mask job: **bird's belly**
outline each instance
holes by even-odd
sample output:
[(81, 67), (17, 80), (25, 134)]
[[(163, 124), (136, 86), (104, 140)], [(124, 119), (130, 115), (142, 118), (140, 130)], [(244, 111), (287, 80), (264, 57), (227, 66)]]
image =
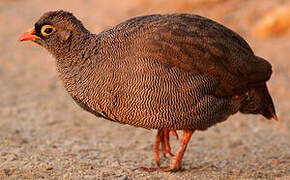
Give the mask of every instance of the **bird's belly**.
[[(170, 79), (167, 77), (161, 78), (159, 77), (154, 79), (153, 77), (144, 78), (136, 77), (128, 80), (124, 87), (130, 87), (130, 88), (114, 94), (116, 101), (111, 109), (111, 112), (118, 121), (129, 125), (151, 129), (196, 129), (203, 130), (217, 123), (225, 120), (228, 116), (232, 114), (230, 106), (231, 98), (220, 98), (213, 95), (214, 90), (217, 85), (216, 81), (207, 77), (198, 75), (194, 77), (188, 77), (182, 76), (178, 77), (178, 80)], [(130, 84), (134, 84), (134, 86), (130, 86)]]
[(118, 121), (122, 123), (128, 124), (134, 126), (141, 127), (149, 129), (174, 129), (178, 130), (185, 129), (192, 130), (196, 129), (200, 130), (204, 130), (213, 125), (219, 122), (226, 120), (230, 115), (235, 113), (230, 111), (230, 104), (229, 100), (225, 99), (221, 99), (208, 95), (210, 96), (205, 96), (199, 99), (197, 103), (192, 103), (185, 104), (181, 103), (176, 105), (169, 105), (151, 104), (149, 100), (145, 105), (129, 104), (126, 107), (123, 103), (121, 108), (116, 107), (116, 111), (118, 111), (114, 117), (118, 117)]

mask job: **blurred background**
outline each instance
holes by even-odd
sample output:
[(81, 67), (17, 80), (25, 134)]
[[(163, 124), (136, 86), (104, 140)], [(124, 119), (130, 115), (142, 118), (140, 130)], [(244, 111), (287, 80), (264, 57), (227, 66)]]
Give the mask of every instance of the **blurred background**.
[[(170, 179), (241, 179), (250, 178), (285, 179), (290, 178), (290, 58), (290, 0), (142, 0), (78, 0), (63, 1), (55, 0), (46, 1), (28, 0), (0, 0), (0, 179), (58, 179)], [(256, 54), (270, 61), (273, 67), (273, 74), (268, 84), (271, 93), (275, 104), (280, 122), (268, 121), (261, 116), (242, 115), (238, 114), (231, 117), (225, 122), (204, 132), (196, 132), (192, 138), (184, 158), (184, 165), (185, 171), (176, 173), (159, 172), (147, 173), (135, 169), (141, 166), (149, 167), (155, 166), (152, 151), (152, 144), (155, 139), (155, 131), (126, 126), (96, 118), (92, 115), (85, 112), (74, 103), (65, 91), (57, 77), (54, 60), (50, 54), (38, 45), (28, 42), (18, 44), (17, 40), (22, 33), (33, 26), (38, 19), (45, 11), (64, 9), (74, 13), (90, 31), (97, 33), (113, 26), (131, 17), (155, 13), (165, 13), (184, 12), (197, 14), (208, 17), (221, 23), (237, 32), (246, 39)], [(178, 141), (172, 137), (171, 141), (174, 152), (178, 144)], [(170, 160), (162, 159), (162, 165), (168, 164)]]

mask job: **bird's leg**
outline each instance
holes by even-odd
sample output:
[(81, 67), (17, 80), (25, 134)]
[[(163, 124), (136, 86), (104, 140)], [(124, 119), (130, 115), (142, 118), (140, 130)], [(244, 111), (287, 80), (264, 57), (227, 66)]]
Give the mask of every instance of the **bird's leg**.
[(183, 135), (178, 149), (177, 152), (173, 158), (173, 160), (171, 162), (169, 167), (163, 169), (166, 171), (177, 171), (181, 170), (182, 163), (182, 159), (186, 150), (188, 144), (194, 131), (184, 130), (183, 131)]
[(176, 131), (177, 130), (171, 130), (171, 132), (178, 140), (179, 138), (179, 137)]
[(158, 130), (157, 133), (155, 142), (153, 146), (153, 150), (155, 159), (155, 161), (158, 167), (160, 166), (160, 162), (159, 151), (159, 146), (161, 142), (162, 141), (163, 141), (164, 134), (163, 130)]
[(171, 151), (170, 143), (169, 139), (169, 135), (170, 131), (171, 131), (173, 135), (177, 137), (178, 140), (178, 135), (176, 131), (174, 130), (159, 130), (157, 131), (156, 140), (154, 144), (153, 149), (153, 150), (156, 163), (159, 168), (160, 164), (159, 149), (159, 147), (161, 142), (162, 152), (164, 156), (164, 157), (168, 159), (167, 157), (167, 153), (171, 155), (171, 156), (175, 156), (174, 155)]
[[(153, 150), (154, 148), (155, 159), (158, 167), (156, 168), (140, 168), (143, 170), (148, 171), (150, 172), (159, 170), (168, 171), (177, 171), (181, 170), (182, 160), (188, 144), (194, 131), (183, 130), (183, 135), (178, 149), (177, 152), (173, 158), (173, 159), (170, 164), (170, 166), (162, 167), (161, 168), (159, 162), (160, 160), (158, 150), (159, 150), (159, 146), (162, 141), (164, 141), (164, 136), (166, 140), (167, 138), (166, 136), (168, 136), (168, 143), (169, 145), (169, 130), (158, 130), (156, 139)], [(175, 132), (172, 133), (176, 133), (176, 130)], [(169, 148), (170, 150), (170, 145)]]
[[(166, 154), (168, 153), (169, 155), (174, 156), (174, 155), (171, 151), (170, 143), (169, 139), (169, 135), (170, 131), (168, 130), (163, 130), (164, 134), (163, 136), (162, 147), (163, 156), (167, 159), (168, 159), (168, 158)], [(174, 129), (173, 132), (174, 130), (176, 134), (176, 132)]]

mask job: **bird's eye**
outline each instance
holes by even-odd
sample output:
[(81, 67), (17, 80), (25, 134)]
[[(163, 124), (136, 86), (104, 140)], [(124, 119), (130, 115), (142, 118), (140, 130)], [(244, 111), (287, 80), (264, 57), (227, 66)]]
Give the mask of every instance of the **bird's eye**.
[(42, 26), (41, 30), (41, 34), (44, 36), (48, 36), (54, 33), (55, 32), (55, 28), (53, 26), (49, 25), (45, 25), (43, 26)]

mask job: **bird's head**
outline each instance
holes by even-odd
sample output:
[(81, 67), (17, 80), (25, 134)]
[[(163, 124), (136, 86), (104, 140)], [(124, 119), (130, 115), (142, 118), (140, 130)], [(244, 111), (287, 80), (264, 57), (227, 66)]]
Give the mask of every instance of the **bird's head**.
[(75, 17), (74, 17), (72, 13), (61, 10), (57, 11), (51, 11), (46, 13), (42, 15), (40, 19), (35, 23), (34, 28), (22, 34), (18, 40), (19, 41), (32, 41), (44, 47), (54, 54), (54, 51), (59, 51), (59, 50), (63, 51), (63, 46), (68, 45), (72, 40), (69, 39), (76, 39), (85, 34), (89, 33), (84, 27), (80, 21)]

